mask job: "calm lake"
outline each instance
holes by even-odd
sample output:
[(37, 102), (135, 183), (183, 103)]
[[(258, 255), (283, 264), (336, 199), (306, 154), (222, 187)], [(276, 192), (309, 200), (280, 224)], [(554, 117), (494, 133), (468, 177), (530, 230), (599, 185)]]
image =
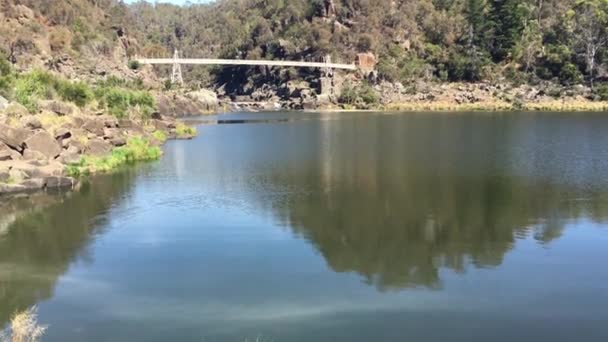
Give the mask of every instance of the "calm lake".
[(109, 176), (97, 177), (72, 194), (41, 194), (0, 203), (0, 327), (16, 311), (38, 304), (40, 323), (50, 325), (43, 341), (416, 341), (608, 341), (608, 115), (596, 114), (485, 114), (261, 113), (221, 115), (220, 119), (255, 120), (250, 123), (200, 126), (196, 140), (168, 142), (162, 161), (138, 165)]

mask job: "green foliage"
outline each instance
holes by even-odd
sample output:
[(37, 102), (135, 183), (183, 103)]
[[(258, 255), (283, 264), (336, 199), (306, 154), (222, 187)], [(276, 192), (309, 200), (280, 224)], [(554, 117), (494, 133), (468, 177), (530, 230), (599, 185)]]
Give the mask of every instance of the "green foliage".
[(55, 86), (57, 82), (54, 76), (47, 72), (36, 70), (31, 73), (20, 75), (15, 82), (15, 100), (25, 107), (31, 112), (34, 112), (38, 110), (38, 99), (51, 99), (56, 92)]
[(68, 101), (73, 103), (80, 107), (84, 107), (86, 105), (92, 100), (94, 96), (93, 92), (90, 87), (86, 83), (82, 82), (71, 82), (64, 80), (58, 80), (56, 84), (56, 89), (59, 95), (64, 101)]
[(608, 101), (608, 84), (602, 84), (600, 85), (599, 85), (594, 88), (594, 94), (599, 97), (600, 100), (603, 101)]
[(116, 86), (102, 86), (95, 89), (95, 96), (101, 106), (105, 107), (113, 115), (120, 118), (126, 117), (131, 109), (137, 112), (144, 117), (148, 117), (156, 110), (156, 104), (152, 95), (147, 91), (143, 91), (133, 90)]
[(130, 60), (128, 63), (128, 67), (132, 70), (139, 70), (141, 67), (141, 63), (139, 61), (135, 60)]
[(0, 53), (0, 96), (11, 98), (12, 89), (14, 81), (14, 72), (12, 67), (3, 54)]
[(577, 66), (572, 63), (566, 63), (562, 68), (559, 77), (562, 82), (567, 85), (578, 84), (583, 81), (583, 76)]
[(369, 83), (365, 82), (356, 87), (352, 87), (352, 85), (348, 84), (343, 88), (339, 100), (342, 103), (348, 105), (361, 107), (365, 107), (377, 104), (379, 103), (379, 96)]
[(179, 121), (176, 125), (176, 134), (178, 138), (183, 138), (196, 136), (197, 132), (196, 128), (187, 125)]
[(164, 143), (167, 139), (167, 136), (163, 131), (157, 130), (153, 132), (152, 135), (155, 139), (162, 143), (163, 141)]
[(16, 101), (22, 104), (31, 112), (35, 112), (38, 108), (38, 100), (51, 99), (58, 97), (65, 101), (73, 103), (82, 108), (93, 100), (93, 92), (89, 86), (83, 82), (72, 82), (58, 77), (46, 71), (35, 70), (29, 73), (20, 75), (16, 78), (15, 85), (15, 97)]
[(110, 155), (103, 157), (83, 156), (79, 163), (69, 165), (66, 169), (66, 173), (73, 177), (99, 172), (108, 172), (127, 164), (139, 161), (156, 160), (163, 154), (159, 147), (151, 145), (146, 139), (139, 137), (133, 137), (127, 143), (127, 145), (113, 149)]

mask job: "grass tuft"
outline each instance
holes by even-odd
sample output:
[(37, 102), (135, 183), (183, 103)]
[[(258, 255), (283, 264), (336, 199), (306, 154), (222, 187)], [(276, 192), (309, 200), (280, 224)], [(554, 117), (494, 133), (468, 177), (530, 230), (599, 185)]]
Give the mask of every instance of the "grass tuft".
[(68, 165), (66, 169), (67, 174), (73, 177), (78, 177), (82, 175), (87, 175), (100, 172), (108, 172), (116, 169), (121, 166), (139, 161), (155, 160), (160, 158), (162, 154), (161, 149), (156, 146), (152, 146), (145, 138), (135, 137), (128, 140), (127, 145), (113, 149), (111, 153), (107, 156), (101, 157), (83, 156), (79, 163)]
[(22, 342), (38, 342), (47, 330), (47, 326), (39, 325), (37, 319), (37, 307), (34, 306), (28, 310), (15, 314), (11, 320), (10, 325), (5, 330), (0, 332), (0, 342), (13, 342), (17, 341)]

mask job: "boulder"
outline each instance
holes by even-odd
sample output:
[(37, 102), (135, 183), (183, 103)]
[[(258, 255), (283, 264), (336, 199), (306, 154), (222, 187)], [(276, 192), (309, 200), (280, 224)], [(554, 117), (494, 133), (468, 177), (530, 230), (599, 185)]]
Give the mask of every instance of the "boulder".
[(104, 132), (104, 130), (103, 132), (105, 126), (103, 121), (101, 120), (86, 118), (85, 120), (84, 118), (84, 123), (82, 127), (85, 131), (89, 132), (97, 136), (103, 136)]
[(73, 118), (72, 116), (72, 121), (75, 127), (82, 127), (85, 123), (85, 119), (82, 117), (78, 116), (74, 116)]
[(113, 116), (110, 116), (106, 115), (99, 118), (104, 121), (103, 122), (103, 123), (106, 128), (114, 128), (119, 127), (119, 122), (117, 118)]
[(81, 159), (81, 155), (79, 153), (74, 151), (74, 149), (71, 150), (67, 149), (69, 150), (64, 150), (60, 155), (60, 156), (58, 160), (64, 164), (68, 165), (71, 164), (75, 164), (79, 163)]
[(121, 131), (119, 129), (115, 128), (104, 128), (104, 139), (109, 140), (120, 136), (121, 135)]
[(75, 179), (70, 177), (48, 177), (44, 179), (47, 188), (53, 189), (60, 188), (73, 188), (76, 183)]
[(18, 103), (14, 102), (12, 102), (6, 107), (4, 111), (7, 116), (10, 117), (14, 117), (18, 118), (30, 115), (29, 111), (22, 105)]
[(72, 114), (74, 110), (72, 106), (68, 105), (68, 104), (57, 101), (45, 101), (41, 106), (41, 108), (55, 113), (60, 116), (63, 116)]
[(45, 179), (41, 178), (34, 178), (23, 181), (19, 184), (25, 188), (24, 190), (33, 190), (40, 189), (44, 188), (45, 184)]
[(23, 185), (13, 184), (0, 184), (0, 195), (4, 194), (8, 194), (21, 192), (26, 190), (26, 189)]
[(75, 153), (79, 154), (83, 152), (85, 149), (86, 148), (84, 144), (81, 142), (77, 140), (75, 140), (71, 139), (68, 145), (67, 151), (68, 151), (71, 153)]
[(128, 119), (119, 119), (118, 122), (118, 126), (119, 128), (128, 129), (132, 128), (136, 125), (135, 124), (132, 120)]
[(60, 145), (54, 138), (52, 135), (45, 131), (41, 131), (36, 133), (25, 141), (25, 144), (29, 150), (37, 151), (41, 153), (48, 159), (53, 159), (60, 154), (62, 149)]
[(66, 139), (71, 137), (72, 135), (70, 129), (66, 127), (58, 127), (60, 128), (56, 129), (54, 135), (55, 139), (60, 140)]
[(112, 139), (111, 138), (110, 142), (113, 146), (118, 147), (123, 146), (127, 144), (127, 141), (125, 137), (116, 137)]
[(9, 146), (19, 151), (23, 151), (24, 145), (26, 140), (32, 136), (33, 132), (27, 129), (15, 128), (2, 124), (0, 124), (0, 141)]
[(48, 160), (49, 158), (41, 152), (36, 150), (30, 149), (25, 149), (23, 155), (23, 159), (27, 161), (40, 160)]
[(8, 181), (10, 179), (10, 175), (8, 171), (0, 170), (0, 183), (4, 183)]
[(170, 127), (169, 123), (161, 120), (154, 120), (154, 127), (158, 130), (164, 131), (168, 131)]
[(6, 109), (9, 105), (9, 101), (4, 98), (5, 97), (0, 96), (0, 110), (2, 110)]
[(103, 140), (99, 139), (95, 139), (88, 142), (86, 152), (94, 156), (102, 156), (106, 155), (111, 152), (112, 148), (111, 144)]
[(13, 153), (12, 155), (13, 150), (12, 150), (5, 144), (0, 142), (0, 161), (11, 160)]
[(41, 123), (36, 117), (32, 115), (27, 115), (29, 116), (25, 116), (22, 120), (22, 124), (26, 127), (34, 130), (36, 129), (40, 129), (42, 128), (42, 124)]

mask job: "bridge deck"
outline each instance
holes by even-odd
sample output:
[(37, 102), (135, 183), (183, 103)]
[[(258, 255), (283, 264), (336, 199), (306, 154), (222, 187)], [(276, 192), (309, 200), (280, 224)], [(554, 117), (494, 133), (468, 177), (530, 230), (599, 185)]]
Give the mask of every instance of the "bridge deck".
[(353, 64), (327, 63), (319, 62), (280, 61), (262, 60), (244, 60), (222, 59), (189, 59), (181, 58), (177, 59), (167, 58), (159, 58), (157, 59), (137, 59), (138, 62), (144, 64), (166, 64), (171, 65), (176, 63), (179, 64), (202, 65), (237, 65), (260, 66), (269, 66), (292, 67), (315, 68), (343, 69), (346, 70), (356, 70), (357, 66)]

